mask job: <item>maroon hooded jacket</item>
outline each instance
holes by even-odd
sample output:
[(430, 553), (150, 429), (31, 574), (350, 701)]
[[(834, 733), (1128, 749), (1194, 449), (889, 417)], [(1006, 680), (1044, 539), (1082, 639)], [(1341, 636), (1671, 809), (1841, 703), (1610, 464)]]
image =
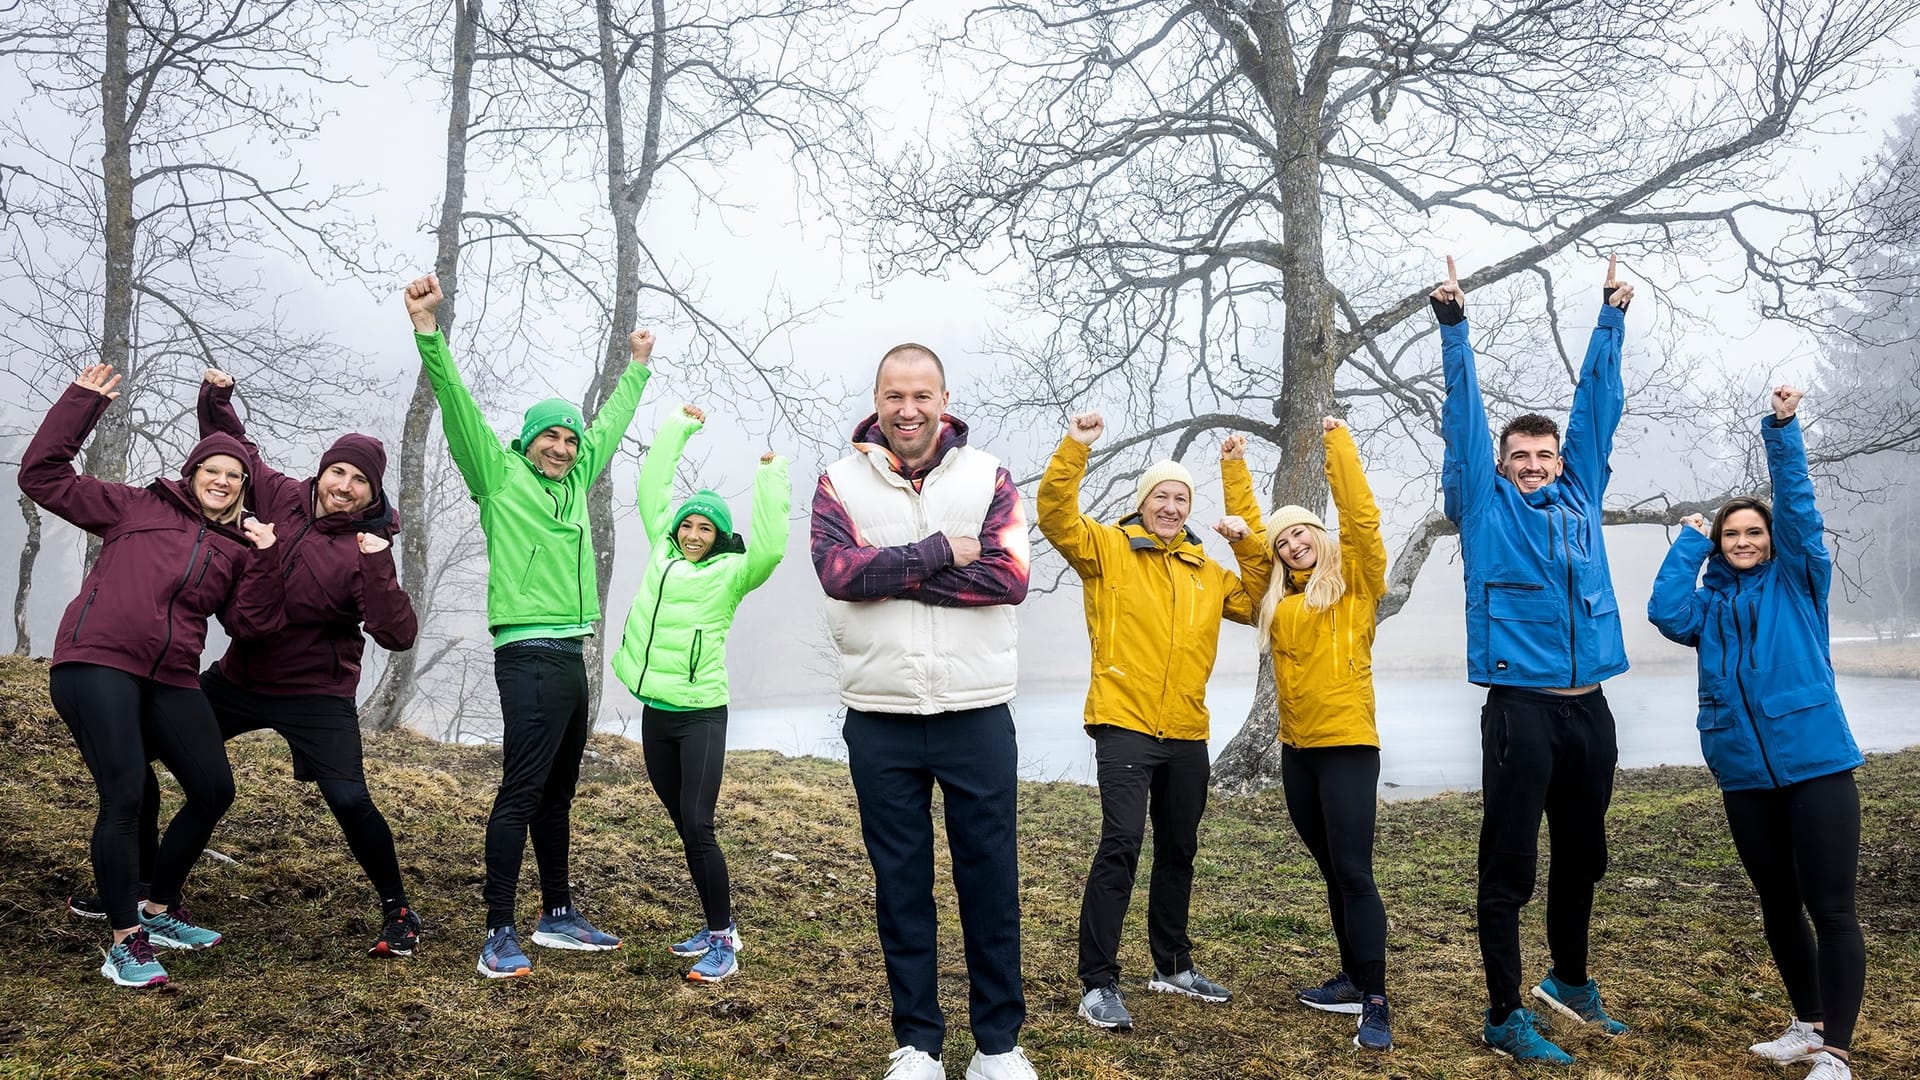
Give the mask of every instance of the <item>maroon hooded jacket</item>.
[(409, 598), (398, 582), (392, 547), (374, 554), (360, 553), (356, 534), (365, 532), (391, 539), (399, 530), (398, 515), (385, 498), (383, 481), (384, 451), (376, 440), (362, 435), (344, 435), (322, 461), (344, 448), (371, 481), (374, 501), (360, 513), (315, 516), (317, 478), (301, 481), (267, 467), (231, 404), (232, 388), (202, 383), (197, 407), (201, 434), (231, 436), (243, 444), (260, 518), (273, 521), (282, 547), (279, 579), (284, 589), (285, 630), (266, 639), (236, 640), (217, 666), (222, 676), (239, 686), (266, 695), (322, 695), (354, 699), (358, 685), (366, 633), (389, 651), (404, 651), (414, 646), (419, 625)]
[(241, 640), (275, 633), (285, 621), (276, 583), (280, 545), (259, 552), (236, 527), (217, 524), (203, 515), (189, 485), (194, 470), (209, 457), (223, 453), (245, 464), (246, 449), (234, 438), (220, 434), (200, 441), (192, 450), (178, 480), (163, 477), (142, 488), (78, 474), (70, 465), (111, 400), (78, 385), (70, 386), (50, 410), (25, 452), (18, 480), (21, 491), (51, 513), (103, 539), (101, 553), (60, 621), (52, 662), (97, 664), (177, 687), (198, 689), (198, 665), (205, 642), (207, 617), (217, 616), (230, 636)]

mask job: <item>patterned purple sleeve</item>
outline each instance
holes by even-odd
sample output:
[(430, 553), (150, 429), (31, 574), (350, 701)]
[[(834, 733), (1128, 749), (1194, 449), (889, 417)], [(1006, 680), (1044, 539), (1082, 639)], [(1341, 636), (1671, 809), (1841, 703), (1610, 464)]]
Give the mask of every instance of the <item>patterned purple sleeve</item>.
[(936, 606), (973, 606), (1016, 605), (1024, 600), (1028, 592), (1030, 555), (1028, 529), (1017, 489), (1007, 468), (997, 470), (995, 491), (980, 532), (981, 558), (966, 567), (945, 566), (931, 573), (921, 585), (916, 598)]
[(818, 482), (811, 512), (811, 556), (819, 579), (827, 595), (837, 600), (918, 599), (921, 585), (936, 571), (949, 567), (953, 555), (944, 535), (938, 533), (912, 544), (884, 547), (866, 545), (827, 476), (823, 474)]

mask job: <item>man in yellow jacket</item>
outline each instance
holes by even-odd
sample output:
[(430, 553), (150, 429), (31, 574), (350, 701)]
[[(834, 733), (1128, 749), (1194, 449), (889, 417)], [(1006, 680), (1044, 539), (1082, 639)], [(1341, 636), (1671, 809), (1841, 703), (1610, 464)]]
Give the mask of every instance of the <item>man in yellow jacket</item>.
[(1074, 416), (1041, 481), (1037, 502), (1040, 531), (1081, 577), (1092, 652), (1092, 674), (1084, 716), (1085, 729), (1094, 740), (1103, 817), (1101, 839), (1090, 869), (1081, 912), (1078, 973), (1084, 989), (1079, 1014), (1098, 1028), (1130, 1030), (1132, 1024), (1119, 993), (1117, 951), (1149, 813), (1154, 824), (1154, 863), (1150, 881), (1148, 931), (1155, 972), (1147, 987), (1218, 1003), (1231, 999), (1229, 991), (1200, 974), (1192, 964), (1187, 924), (1198, 824), (1206, 804), (1210, 775), (1205, 687), (1216, 657), (1220, 620), (1251, 623), (1254, 605), (1236, 575), (1207, 557), (1197, 536), (1185, 526), (1194, 500), (1191, 475), (1175, 461), (1157, 463), (1145, 471), (1137, 484), (1134, 512), (1109, 525), (1079, 511), (1079, 489), (1093, 445), (1105, 429), (1099, 413)]

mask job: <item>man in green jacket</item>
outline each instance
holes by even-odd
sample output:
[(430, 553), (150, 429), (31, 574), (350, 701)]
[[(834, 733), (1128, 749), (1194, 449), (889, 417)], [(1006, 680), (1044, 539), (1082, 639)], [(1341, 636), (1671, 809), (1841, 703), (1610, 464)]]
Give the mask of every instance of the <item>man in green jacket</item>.
[(584, 425), (579, 409), (561, 399), (547, 399), (527, 409), (519, 438), (503, 447), (460, 378), (433, 312), (444, 295), (434, 275), (410, 282), (404, 296), (425, 371), (438, 400), (449, 451), (479, 509), (489, 562), (487, 610), (503, 717), (503, 776), (486, 830), (484, 887), (488, 932), (476, 969), (489, 979), (526, 975), (532, 968), (514, 932), (514, 902), (526, 841), (531, 834), (544, 899), (533, 942), (574, 951), (618, 948), (621, 940), (596, 928), (571, 906), (568, 882), (569, 816), (581, 759), (591, 727), (583, 644), (600, 614), (586, 496), (588, 488), (609, 464), (635, 412), (646, 381), (654, 336), (644, 329), (630, 335), (632, 361), (591, 425)]

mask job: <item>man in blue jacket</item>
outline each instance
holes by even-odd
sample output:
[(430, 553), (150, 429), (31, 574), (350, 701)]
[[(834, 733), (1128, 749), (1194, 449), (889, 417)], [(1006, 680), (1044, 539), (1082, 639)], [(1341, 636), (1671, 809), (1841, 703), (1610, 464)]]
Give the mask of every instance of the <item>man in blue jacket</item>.
[(1519, 915), (1535, 889), (1539, 826), (1544, 813), (1551, 836), (1546, 924), (1553, 966), (1530, 993), (1548, 1007), (1616, 1036), (1627, 1028), (1607, 1015), (1586, 966), (1593, 893), (1607, 866), (1605, 826), (1617, 758), (1615, 724), (1599, 683), (1628, 669), (1602, 533), (1602, 507), (1614, 434), (1624, 409), (1621, 355), (1625, 311), (1634, 287), (1618, 282), (1610, 259), (1601, 312), (1582, 367), (1563, 443), (1556, 422), (1537, 413), (1513, 417), (1501, 431), (1495, 454), (1477, 381), (1462, 291), (1450, 256), (1447, 280), (1430, 297), (1441, 327), (1445, 379), (1443, 491), (1447, 516), (1459, 527), (1465, 576), (1469, 679), (1490, 689), (1481, 717), (1484, 807), (1478, 859), (1477, 922), (1489, 996), (1483, 1038), (1495, 1051), (1523, 1060), (1569, 1065), (1574, 1059), (1540, 1034), (1537, 1018), (1522, 1005)]

